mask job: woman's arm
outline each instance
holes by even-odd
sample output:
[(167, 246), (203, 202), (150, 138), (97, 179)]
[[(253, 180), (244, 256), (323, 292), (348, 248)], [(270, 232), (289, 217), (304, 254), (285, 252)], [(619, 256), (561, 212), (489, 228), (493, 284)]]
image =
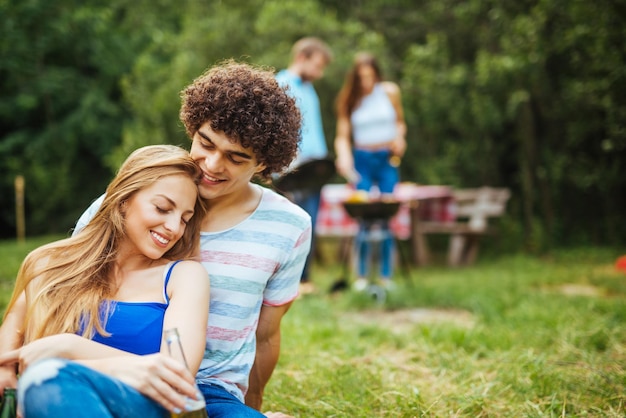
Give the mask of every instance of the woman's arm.
[(192, 398), (196, 397), (195, 375), (203, 358), (206, 342), (206, 333), (209, 311), (209, 278), (205, 268), (200, 263), (193, 261), (184, 261), (174, 266), (167, 290), (170, 301), (164, 317), (163, 330), (177, 327), (189, 369), (169, 355), (166, 342), (162, 340), (161, 353), (129, 361), (128, 358), (121, 358), (114, 362), (107, 362), (108, 373), (120, 379), (161, 404), (170, 411), (175, 407), (184, 408), (184, 399), (182, 395)]
[(395, 110), (396, 114), (397, 135), (391, 145), (391, 150), (393, 154), (402, 157), (406, 150), (406, 125), (404, 116), (404, 112), (401, 100), (401, 92), (399, 86), (395, 83), (387, 81), (383, 83), (383, 87), (389, 98)]
[[(26, 309), (26, 301), (25, 292), (22, 292), (6, 315), (0, 329), (0, 355), (7, 353), (20, 347), (23, 342), (23, 335), (22, 331)], [(16, 387), (17, 381), (16, 365), (14, 364), (0, 365), (0, 388), (9, 387)]]
[(343, 113), (339, 113), (336, 128), (336, 134), (334, 142), (334, 146), (336, 155), (336, 166), (338, 173), (350, 182), (354, 183), (358, 181), (358, 175), (354, 168), (354, 162), (352, 153), (351, 138), (351, 126), (349, 116)]
[[(192, 374), (197, 373), (205, 351), (207, 326), (209, 310), (210, 282), (206, 269), (200, 263), (193, 261), (183, 261), (175, 266), (167, 289), (170, 301), (164, 320), (163, 329), (177, 328), (179, 333), (182, 345), (189, 368)], [(167, 354), (168, 350), (164, 339), (161, 345), (161, 352)]]
[[(144, 356), (140, 356), (110, 347), (74, 334), (68, 333), (45, 337), (18, 348), (11, 346), (0, 355), (0, 367), (14, 367), (17, 362), (22, 370), (40, 358), (61, 357), (71, 359), (101, 372), (117, 378), (158, 402), (166, 408), (171, 410), (175, 407), (184, 408), (184, 395), (191, 397), (196, 396), (194, 375), (200, 364), (204, 351), (209, 300), (209, 280), (205, 269), (200, 263), (188, 261), (178, 264), (172, 273), (169, 286), (170, 304), (165, 314), (164, 327), (178, 327), (191, 372), (167, 354), (167, 347), (162, 343), (161, 353)], [(2, 327), (2, 335), (9, 334), (9, 323), (5, 322)]]

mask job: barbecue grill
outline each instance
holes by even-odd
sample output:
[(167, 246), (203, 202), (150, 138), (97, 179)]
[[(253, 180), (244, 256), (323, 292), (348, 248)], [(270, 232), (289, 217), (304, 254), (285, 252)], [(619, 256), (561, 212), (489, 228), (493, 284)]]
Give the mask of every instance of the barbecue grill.
[[(353, 244), (353, 252), (356, 253), (361, 242), (366, 241), (374, 244), (378, 244), (384, 239), (390, 237), (395, 240), (389, 226), (390, 219), (395, 216), (400, 207), (400, 202), (395, 200), (391, 201), (375, 200), (377, 201), (347, 201), (341, 202), (349, 216), (355, 219), (359, 224), (359, 230)], [(343, 290), (349, 287), (349, 273), (350, 257), (357, 255), (346, 252), (342, 263), (344, 268), (343, 276), (336, 280), (331, 287), (331, 292)], [(371, 295), (376, 299), (378, 303), (384, 303), (386, 296), (386, 290), (372, 282), (366, 290)], [(399, 253), (403, 270), (406, 278), (408, 279), (407, 261), (399, 245), (395, 245)]]
[(383, 201), (361, 202), (344, 201), (343, 205), (349, 215), (357, 220), (365, 222), (381, 221), (388, 220), (394, 216), (398, 211), (400, 206), (400, 202), (394, 201)]
[(336, 172), (334, 160), (328, 159), (322, 159), (310, 160), (302, 164), (280, 177), (274, 181), (274, 187), (279, 191), (285, 193), (301, 193), (320, 192), (322, 187), (329, 182)]

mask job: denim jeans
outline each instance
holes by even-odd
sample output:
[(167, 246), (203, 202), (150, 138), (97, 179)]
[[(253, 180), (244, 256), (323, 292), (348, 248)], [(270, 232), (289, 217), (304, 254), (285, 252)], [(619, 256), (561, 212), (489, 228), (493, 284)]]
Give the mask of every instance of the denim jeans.
[(391, 194), (399, 180), (399, 172), (398, 168), (391, 165), (389, 161), (391, 154), (390, 150), (370, 151), (355, 149), (353, 153), (354, 157), (355, 170), (359, 173), (360, 179), (356, 186), (357, 190), (363, 190), (370, 191), (373, 185), (377, 185), (382, 194)]
[(208, 385), (198, 384), (199, 388), (205, 398), (207, 405), (207, 410), (209, 418), (261, 418), (265, 417), (262, 413), (252, 408), (247, 406), (239, 399), (221, 387), (214, 385)]
[[(355, 187), (359, 190), (371, 191), (372, 186), (377, 185), (381, 194), (391, 194), (399, 180), (399, 170), (388, 162), (392, 153), (388, 150), (372, 151), (354, 149), (354, 156), (355, 169), (360, 174), (360, 180)], [(373, 233), (369, 226), (361, 225), (356, 240), (358, 252), (358, 276), (364, 278), (369, 275), (368, 269), (371, 259), (371, 248), (373, 240), (379, 242), (380, 262), (380, 275), (382, 279), (390, 279), (393, 273), (394, 239), (389, 229), (389, 225), (387, 221), (381, 223), (381, 229), (380, 234)], [(374, 240), (372, 235), (382, 235)]]
[(76, 418), (81, 417), (124, 417), (161, 418), (170, 416), (169, 412), (155, 402), (119, 380), (69, 360), (52, 358), (43, 360), (31, 365), (19, 379), (18, 388), (18, 403), (24, 418), (53, 417)]
[(307, 257), (301, 277), (301, 282), (305, 282), (309, 281), (310, 271), (314, 256), (316, 240), (315, 239), (315, 227), (321, 199), (321, 190), (319, 191), (307, 191), (294, 193), (293, 199), (295, 203), (306, 211), (310, 215), (312, 226), (311, 249)]

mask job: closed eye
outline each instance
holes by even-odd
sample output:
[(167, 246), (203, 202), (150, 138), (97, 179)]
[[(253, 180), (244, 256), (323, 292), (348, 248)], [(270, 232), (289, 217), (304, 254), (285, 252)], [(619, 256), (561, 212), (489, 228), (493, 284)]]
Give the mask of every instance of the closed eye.
[(239, 159), (240, 157), (236, 154), (229, 154), (229, 156), (228, 158), (233, 164), (238, 165), (244, 164), (246, 162)]

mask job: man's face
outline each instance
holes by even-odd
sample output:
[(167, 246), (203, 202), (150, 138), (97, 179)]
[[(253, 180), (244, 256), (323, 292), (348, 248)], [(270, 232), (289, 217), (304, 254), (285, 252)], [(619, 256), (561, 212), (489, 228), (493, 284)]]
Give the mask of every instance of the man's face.
[(303, 57), (300, 76), (302, 80), (312, 82), (322, 77), (324, 73), (327, 63), (325, 56), (320, 52), (315, 52), (309, 57)]
[(198, 186), (200, 196), (205, 199), (213, 199), (228, 195), (246, 191), (248, 184), (254, 175), (266, 168), (258, 163), (251, 149), (244, 148), (236, 142), (232, 144), (226, 135), (222, 132), (212, 130), (208, 121), (193, 135), (190, 155), (203, 170), (203, 177), (201, 182)]

